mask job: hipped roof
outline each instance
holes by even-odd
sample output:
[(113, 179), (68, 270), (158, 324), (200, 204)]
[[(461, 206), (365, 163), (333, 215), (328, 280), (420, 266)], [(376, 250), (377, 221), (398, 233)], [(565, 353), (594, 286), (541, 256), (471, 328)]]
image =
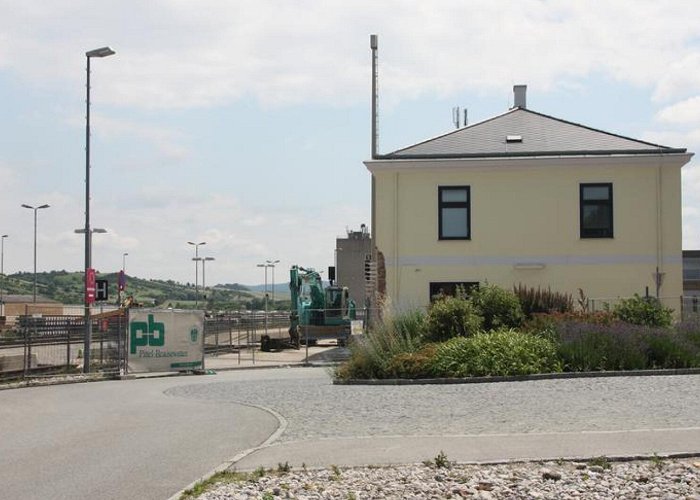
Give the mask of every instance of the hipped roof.
[[(378, 155), (378, 159), (476, 158), (501, 157), (603, 155), (625, 154), (686, 153), (686, 148), (674, 148), (639, 140), (607, 132), (533, 111), (525, 108), (516, 107), (498, 116), (398, 150), (384, 155)], [(507, 141), (507, 136), (519, 136), (522, 142), (512, 141)]]

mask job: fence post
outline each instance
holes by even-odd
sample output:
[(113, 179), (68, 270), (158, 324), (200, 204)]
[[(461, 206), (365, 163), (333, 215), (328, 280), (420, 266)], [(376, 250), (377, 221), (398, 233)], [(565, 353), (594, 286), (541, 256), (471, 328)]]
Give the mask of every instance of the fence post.
[(681, 322), (684, 318), (684, 298), (682, 294), (680, 297), (680, 312)]
[(29, 340), (30, 328), (28, 322), (28, 307), (25, 303), (25, 312), (24, 319), (25, 317), (24, 326), (24, 361), (23, 365), (24, 371), (24, 378), (27, 378), (28, 374), (29, 357), (30, 355)]
[(215, 333), (216, 354), (218, 357), (219, 351), (219, 331), (220, 325), (219, 327), (219, 322), (217, 319), (217, 325)]
[[(71, 350), (71, 334), (72, 324), (66, 328), (66, 373), (70, 372)], [(69, 321), (72, 323), (72, 320)]]

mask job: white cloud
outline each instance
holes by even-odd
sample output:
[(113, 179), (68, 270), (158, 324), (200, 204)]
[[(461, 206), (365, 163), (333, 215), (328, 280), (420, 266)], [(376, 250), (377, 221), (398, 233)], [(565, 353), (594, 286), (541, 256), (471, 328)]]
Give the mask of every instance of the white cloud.
[[(207, 270), (213, 281), (249, 280), (257, 275), (256, 260), (281, 256), (299, 264), (320, 266), (332, 256), (333, 237), (350, 221), (367, 222), (369, 209), (335, 204), (331, 210), (301, 204), (274, 207), (241, 205), (235, 198), (204, 198), (195, 185), (182, 187), (200, 171), (186, 178), (173, 163), (190, 161), (197, 148), (189, 132), (168, 124), (163, 109), (181, 118), (188, 109), (221, 107), (239, 101), (255, 100), (266, 108), (303, 103), (333, 108), (369, 101), (370, 69), (369, 33), (380, 34), (380, 106), (385, 110), (394, 103), (424, 95), (447, 97), (470, 91), (508, 96), (511, 83), (526, 83), (536, 89), (581, 89), (589, 77), (618, 81), (651, 93), (660, 109), (649, 141), (700, 151), (699, 97), (700, 79), (700, 2), (661, 2), (649, 0), (613, 0), (593, 6), (586, 0), (461, 1), (426, 2), (403, 0), (376, 1), (316, 0), (235, 2), (220, 0), (155, 0), (147, 3), (130, 0), (75, 0), (0, 0), (0, 69), (8, 81), (44, 89), (70, 111), (85, 97), (85, 50), (111, 44), (117, 56), (92, 61), (92, 81), (95, 140), (122, 140), (135, 150), (119, 151), (117, 168), (137, 169), (168, 165), (167, 174), (147, 177), (148, 187), (134, 189), (136, 175), (112, 178), (111, 191), (93, 205), (94, 222), (110, 231), (95, 237), (96, 264), (102, 268), (118, 269), (124, 251), (130, 252), (128, 267), (137, 275), (192, 280), (189, 241), (196, 237), (208, 241), (206, 250), (218, 259)], [(1, 198), (3, 233), (12, 232), (6, 264), (10, 270), (31, 266), (31, 231), (16, 199), (45, 200), (56, 206), (40, 217), (40, 268), (82, 268), (81, 238), (71, 230), (82, 225), (83, 202), (45, 188), (34, 188), (25, 179), (41, 179), (42, 172), (33, 156), (21, 165), (5, 160), (0, 166), (0, 184), (13, 187), (11, 196)], [(684, 169), (684, 230), (688, 243), (700, 248), (698, 214), (700, 182), (695, 165)], [(141, 141), (153, 147), (163, 162), (147, 163), (140, 154)], [(81, 113), (74, 113), (75, 127), (83, 127)], [(303, 138), (313, 151), (315, 137)], [(96, 165), (106, 157), (95, 154)], [(233, 159), (237, 151), (224, 150)]]
[(693, 124), (700, 125), (700, 96), (696, 96), (663, 108), (658, 112), (656, 117), (659, 121), (672, 124)]
[[(84, 50), (110, 43), (117, 51), (117, 56), (94, 62), (95, 91), (103, 102), (146, 108), (184, 108), (214, 106), (251, 96), (266, 105), (312, 102), (353, 103), (367, 99), (369, 75), (368, 33), (379, 32), (381, 83), (394, 98), (408, 98), (424, 93), (453, 94), (466, 87), (492, 91), (518, 79), (543, 89), (594, 73), (606, 74), (617, 80), (654, 88), (657, 100), (680, 99), (700, 82), (699, 55), (694, 42), (700, 33), (700, 3), (679, 1), (674, 8), (656, 1), (617, 0), (592, 7), (588, 1), (443, 1), (438, 4), (415, 1), (361, 1), (229, 2), (218, 0), (191, 2), (166, 2), (102, 1), (99, 10), (88, 0), (45, 3), (37, 1), (0, 1), (4, 15), (0, 23), (1, 40), (11, 40), (11, 50), (0, 50), (0, 64), (30, 80), (62, 81), (79, 90), (84, 77)], [(64, 32), (76, 32), (75, 38), (64, 37)]]

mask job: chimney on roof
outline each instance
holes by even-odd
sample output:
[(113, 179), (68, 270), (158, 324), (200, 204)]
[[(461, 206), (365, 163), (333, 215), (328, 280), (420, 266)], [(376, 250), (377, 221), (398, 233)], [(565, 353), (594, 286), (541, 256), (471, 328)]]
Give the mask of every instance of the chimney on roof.
[(514, 85), (513, 89), (514, 95), (514, 101), (513, 108), (519, 108), (526, 109), (526, 97), (527, 85)]

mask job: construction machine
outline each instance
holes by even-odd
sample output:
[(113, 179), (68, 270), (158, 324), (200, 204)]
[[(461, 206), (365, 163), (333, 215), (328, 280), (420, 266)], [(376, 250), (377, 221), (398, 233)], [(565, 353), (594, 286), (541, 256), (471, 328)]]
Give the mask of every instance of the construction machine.
[(305, 268), (295, 265), (290, 268), (290, 282), (291, 302), (289, 335), (288, 339), (278, 338), (273, 334), (267, 333), (261, 337), (261, 350), (266, 351), (288, 347), (297, 348), (302, 344), (314, 345), (320, 340), (336, 340), (339, 346), (346, 346), (351, 334), (351, 322), (356, 319), (356, 305), (349, 297), (349, 288), (331, 285), (324, 288), (320, 273), (311, 268)]
[(320, 274), (312, 268), (307, 269), (294, 265), (290, 271), (291, 311), (290, 318), (290, 337), (298, 342), (311, 345), (320, 340), (336, 340), (339, 346), (346, 346), (351, 334), (351, 322), (356, 319), (356, 305), (349, 297), (349, 291), (347, 287), (342, 287), (332, 284), (324, 288)]

